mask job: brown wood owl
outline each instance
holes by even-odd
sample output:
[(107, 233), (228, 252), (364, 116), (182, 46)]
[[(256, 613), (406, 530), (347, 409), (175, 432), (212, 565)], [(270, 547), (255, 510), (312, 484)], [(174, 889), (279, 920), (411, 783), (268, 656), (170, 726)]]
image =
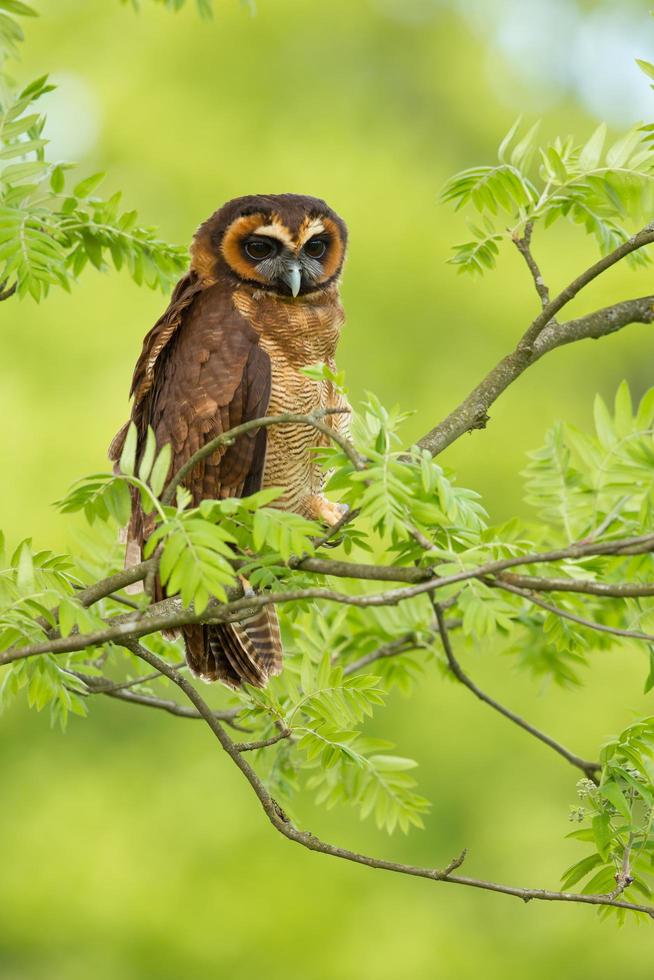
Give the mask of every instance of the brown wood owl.
[[(324, 360), (331, 368), (344, 316), (338, 295), (348, 233), (344, 222), (320, 199), (299, 195), (248, 195), (226, 203), (198, 228), (192, 244), (190, 269), (174, 289), (169, 307), (146, 336), (132, 381), (132, 413), (142, 453), (148, 425), (154, 430), (158, 447), (172, 443), (171, 476), (208, 440), (247, 420), (288, 412), (307, 413), (318, 407), (347, 407), (346, 402), (328, 381), (311, 382), (299, 369)], [(266, 427), (244, 435), (196, 465), (185, 481), (195, 506), (203, 499), (248, 495), (263, 487), (282, 486), (284, 493), (273, 505), (334, 525), (342, 510), (322, 495), (322, 477), (310, 450), (326, 440), (310, 426), (297, 424)], [(202, 678), (237, 686), (243, 681), (259, 686), (281, 670), (281, 642), (275, 608), (269, 605), (253, 618), (236, 624), (187, 626), (183, 630), (189, 667)], [(141, 548), (152, 528), (136, 500), (128, 532), (127, 560), (130, 565), (141, 559)], [(110, 458), (119, 459), (128, 422), (113, 440)], [(328, 424), (344, 429), (347, 415), (327, 416)]]

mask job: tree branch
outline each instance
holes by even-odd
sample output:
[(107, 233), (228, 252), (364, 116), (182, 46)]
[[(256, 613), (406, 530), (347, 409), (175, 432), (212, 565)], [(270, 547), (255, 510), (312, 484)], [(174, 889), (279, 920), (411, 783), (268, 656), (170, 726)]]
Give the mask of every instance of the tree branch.
[(582, 771), (590, 779), (597, 783), (597, 771), (601, 768), (599, 763), (585, 760), (569, 750), (552, 738), (536, 728), (520, 716), (502, 705), (480, 689), (464, 671), (454, 653), (442, 608), (437, 602), (432, 602), (436, 614), (439, 633), (450, 670), (458, 680), (474, 694), (477, 698), (527, 732), (551, 748), (571, 764)]
[(562, 324), (552, 323), (543, 329), (534, 345), (531, 363), (539, 359), (546, 353), (556, 348), (587, 339), (598, 339), (616, 332), (633, 323), (651, 324), (654, 320), (654, 295), (649, 295), (635, 299), (623, 301), (614, 305), (602, 308), (584, 316), (570, 320)]
[(536, 576), (505, 573), (497, 577), (499, 581), (508, 583), (523, 589), (540, 592), (569, 592), (606, 597), (625, 598), (654, 596), (654, 583), (649, 582), (637, 583), (608, 583), (579, 579), (544, 578)]
[[(550, 349), (588, 337), (598, 338), (612, 333), (631, 322), (651, 323), (654, 318), (654, 297), (627, 301), (561, 325), (553, 322), (555, 316), (588, 284), (627, 255), (654, 241), (654, 224), (650, 224), (584, 271), (553, 299), (547, 302), (525, 332), (514, 351), (502, 359), (470, 393), (459, 406), (435, 427), (418, 441), (418, 446), (436, 456), (466, 432), (487, 426), (488, 410), (497, 398), (532, 364)], [(547, 335), (541, 337), (547, 327)]]
[(412, 650), (420, 649), (424, 646), (417, 639), (414, 633), (408, 633), (404, 636), (381, 645), (376, 649), (354, 661), (352, 661), (345, 666), (343, 670), (343, 675), (347, 676), (381, 659), (393, 657)]
[[(101, 693), (106, 694), (118, 691), (126, 690), (158, 679), (162, 676), (159, 671), (155, 671), (147, 675), (119, 682), (106, 681), (102, 678), (99, 678), (87, 675), (71, 670), (65, 671), (83, 680), (88, 687), (92, 687), (92, 693)], [(180, 670), (186, 667), (185, 660), (174, 665), (175, 669)]]
[(239, 769), (254, 792), (273, 827), (286, 838), (310, 850), (371, 868), (486, 890), (519, 898), (526, 902), (533, 900), (561, 902), (620, 908), (633, 912), (640, 912), (654, 918), (654, 906), (641, 905), (607, 895), (588, 895), (510, 886), (495, 882), (453, 874), (465, 858), (465, 852), (441, 870), (387, 861), (341, 848), (324, 841), (309, 832), (299, 830), (291, 822), (279, 805), (270, 795), (259, 777), (229, 737), (193, 685), (168, 664), (139, 644), (130, 642), (126, 644), (133, 653), (167, 676), (180, 688), (202, 716), (224, 750)]
[(154, 560), (150, 559), (126, 568), (75, 593), (75, 599), (85, 607), (89, 607), (98, 601), (127, 586), (145, 578), (153, 564)]
[(375, 565), (364, 563), (357, 563), (313, 557), (306, 557), (298, 559), (293, 559), (288, 563), (292, 568), (321, 575), (373, 581), (380, 581), (418, 583), (434, 577), (434, 569), (429, 567)]
[(654, 241), (654, 223), (650, 223), (638, 232), (615, 248), (612, 252), (602, 257), (582, 273), (567, 286), (552, 300), (548, 303), (534, 320), (521, 339), (519, 347), (529, 350), (543, 329), (552, 319), (563, 308), (586, 286), (604, 272), (619, 262), (628, 255)]
[(611, 334), (632, 323), (650, 323), (654, 321), (654, 295), (628, 300), (596, 311), (586, 316), (559, 324), (550, 322), (534, 340), (532, 346), (522, 346), (522, 341), (514, 351), (502, 359), (470, 393), (464, 401), (433, 429), (419, 440), (417, 445), (436, 456), (466, 432), (485, 427), (489, 419), (488, 410), (501, 394), (533, 364), (548, 352), (558, 347), (585, 339), (597, 339)]
[[(559, 550), (501, 559), (448, 576), (434, 577), (407, 587), (360, 595), (344, 593), (320, 587), (243, 596), (225, 604), (212, 600), (200, 616), (191, 608), (184, 608), (178, 597), (163, 600), (140, 612), (115, 616), (107, 622), (107, 629), (81, 634), (74, 631), (67, 637), (53, 636), (44, 641), (10, 649), (0, 657), (0, 666), (28, 657), (46, 653), (59, 654), (75, 652), (114, 641), (123, 646), (125, 640), (138, 638), (163, 630), (199, 623), (225, 623), (238, 621), (252, 615), (254, 611), (266, 605), (317, 599), (365, 608), (396, 605), (405, 600), (454, 584), (476, 578), (491, 586), (510, 588), (509, 584), (489, 576), (515, 566), (597, 555), (621, 555), (647, 553), (654, 549), (654, 534), (603, 542), (578, 542)], [(640, 639), (649, 639), (649, 634), (617, 633)], [(525, 592), (525, 597), (538, 601), (530, 594)], [(612, 628), (604, 627), (606, 631), (615, 632)], [(583, 620), (583, 625), (592, 625)]]

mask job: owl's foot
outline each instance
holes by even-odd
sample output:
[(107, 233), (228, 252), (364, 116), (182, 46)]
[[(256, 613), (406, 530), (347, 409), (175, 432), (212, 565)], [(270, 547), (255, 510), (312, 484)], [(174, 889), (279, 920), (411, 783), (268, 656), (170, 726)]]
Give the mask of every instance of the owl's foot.
[(240, 575), (238, 577), (241, 583), (244, 597), (251, 597), (255, 595), (255, 591), (252, 587), (248, 580), (244, 576)]
[(337, 503), (330, 501), (322, 495), (318, 494), (309, 498), (307, 502), (307, 510), (310, 517), (332, 527), (340, 522), (349, 509), (347, 505)]

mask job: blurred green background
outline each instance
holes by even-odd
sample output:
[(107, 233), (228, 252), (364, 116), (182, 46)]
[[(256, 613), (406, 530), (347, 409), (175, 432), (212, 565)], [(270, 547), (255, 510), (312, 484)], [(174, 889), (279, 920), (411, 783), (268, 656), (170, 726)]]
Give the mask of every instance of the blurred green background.
[[(348, 318), (340, 354), (355, 400), (367, 389), (416, 412), (407, 426), (407, 441), (434, 425), (508, 348), (536, 309), (517, 256), (506, 252), (495, 275), (472, 281), (444, 264), (450, 245), (466, 236), (464, 220), (437, 204), (437, 191), (451, 171), (493, 159), (496, 145), (518, 113), (544, 117), (544, 133), (587, 135), (603, 116), (617, 131), (650, 112), (651, 92), (632, 64), (635, 57), (652, 58), (654, 31), (646, 2), (597, 3), (568, 0), (329, 0), (260, 0), (255, 17), (235, 0), (217, 0), (214, 20), (201, 22), (192, 3), (176, 16), (145, 0), (140, 15), (112, 0), (35, 1), (43, 17), (31, 23), (17, 75), (22, 82), (49, 69), (61, 88), (47, 99), (54, 158), (81, 159), (86, 173), (107, 169), (106, 192), (124, 188), (127, 202), (171, 240), (187, 242), (199, 222), (228, 198), (244, 193), (294, 191), (322, 196), (347, 219), (352, 240), (343, 289)], [(540, 977), (651, 978), (652, 930), (630, 921), (621, 929), (582, 907), (529, 903), (441, 884), (403, 878), (332, 861), (286, 843), (270, 828), (246, 785), (200, 725), (111, 702), (94, 704), (89, 722), (73, 719), (66, 737), (50, 731), (47, 718), (15, 709), (3, 717), (0, 747), (0, 976), (5, 980), (218, 977), (323, 980)], [(435, 803), (425, 831), (389, 839), (347, 811), (321, 813), (305, 801), (299, 808), (305, 826), (342, 845), (405, 861), (441, 866), (467, 845), (467, 873), (527, 886), (556, 887), (561, 870), (582, 855), (582, 846), (563, 839), (577, 774), (552, 754), (433, 673), (409, 703), (396, 696), (376, 727), (419, 761), (420, 790)], [(29, 533), (40, 546), (66, 546), (68, 525), (50, 506), (76, 477), (105, 468), (105, 447), (126, 416), (130, 373), (144, 334), (166, 304), (163, 296), (135, 287), (125, 275), (88, 272), (70, 296), (54, 292), (45, 304), (6, 302), (0, 311), (1, 523), (13, 541)], [(595, 390), (609, 397), (624, 376), (638, 396), (652, 383), (652, 327), (634, 326), (613, 338), (556, 352), (537, 365), (494, 407), (489, 430), (464, 438), (445, 458), (465, 483), (480, 490), (497, 521), (524, 511), (519, 474), (528, 449), (539, 446), (546, 428), (559, 417), (587, 426)], [(603, 739), (652, 707), (641, 693), (646, 667), (643, 651), (594, 653), (583, 691), (567, 691), (533, 683), (496, 650), (468, 654), (467, 664), (480, 684), (582, 754), (592, 757)], [(534, 247), (551, 284), (562, 285), (595, 254), (577, 229), (556, 226)], [(651, 290), (651, 274), (618, 268), (586, 292), (578, 311)]]

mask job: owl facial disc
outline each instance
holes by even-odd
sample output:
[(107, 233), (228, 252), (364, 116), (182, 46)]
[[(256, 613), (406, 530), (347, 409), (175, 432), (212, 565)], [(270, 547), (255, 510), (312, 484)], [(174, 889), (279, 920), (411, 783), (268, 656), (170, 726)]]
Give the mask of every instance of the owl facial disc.
[(284, 298), (298, 299), (337, 283), (344, 260), (347, 240), (347, 230), (341, 218), (322, 200), (301, 195), (284, 194), (280, 195), (251, 195), (228, 202), (197, 229), (192, 248), (192, 267), (206, 283), (215, 281), (225, 274), (232, 278), (275, 293)]

